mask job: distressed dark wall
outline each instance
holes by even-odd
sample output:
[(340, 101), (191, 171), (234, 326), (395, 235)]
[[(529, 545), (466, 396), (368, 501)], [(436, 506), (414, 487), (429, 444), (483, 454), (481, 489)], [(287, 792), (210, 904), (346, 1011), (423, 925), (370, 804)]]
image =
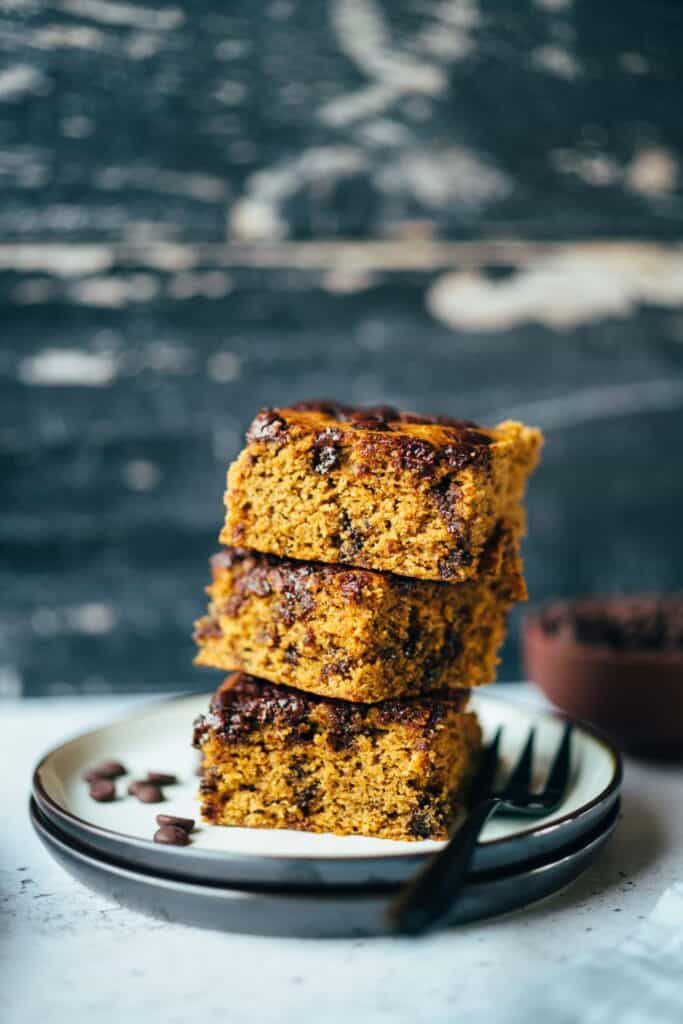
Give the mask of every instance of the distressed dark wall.
[[(0, 15), (0, 692), (39, 693), (211, 686), (213, 675), (192, 669), (191, 620), (201, 611), (207, 559), (220, 526), (224, 472), (254, 411), (263, 405), (317, 394), (448, 412), (489, 422), (512, 414), (546, 428), (544, 463), (532, 484), (526, 562), (532, 599), (599, 589), (676, 589), (683, 573), (681, 443), (683, 436), (682, 76), (683, 10), (678, 3), (624, 4), (464, 2), (199, 3), (158, 7), (101, 0), (66, 0), (62, 3), (10, 5)], [(515, 627), (500, 674), (513, 679), (518, 673)]]

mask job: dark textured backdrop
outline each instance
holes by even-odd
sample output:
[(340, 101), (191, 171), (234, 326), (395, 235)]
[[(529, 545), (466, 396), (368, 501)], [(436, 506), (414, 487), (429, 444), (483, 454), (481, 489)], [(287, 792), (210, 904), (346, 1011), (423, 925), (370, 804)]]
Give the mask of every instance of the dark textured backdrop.
[[(224, 471), (253, 412), (263, 404), (321, 395), (446, 412), (485, 421), (518, 415), (548, 431), (543, 465), (531, 487), (527, 571), (533, 599), (598, 589), (675, 589), (682, 576), (683, 306), (682, 88), (683, 8), (679, 3), (470, 0), (331, 0), (327, 3), (201, 2), (156, 6), (106, 0), (4, 4), (0, 20), (0, 694), (208, 687), (212, 677), (191, 668), (190, 622), (201, 610), (207, 563), (221, 520)], [(501, 675), (518, 674), (514, 629)]]

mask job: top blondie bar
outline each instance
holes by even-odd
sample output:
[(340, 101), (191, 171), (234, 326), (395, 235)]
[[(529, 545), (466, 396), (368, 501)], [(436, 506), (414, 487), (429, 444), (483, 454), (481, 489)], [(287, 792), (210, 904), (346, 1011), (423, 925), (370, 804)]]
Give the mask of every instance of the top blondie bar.
[(357, 408), (327, 401), (310, 401), (283, 408), (269, 408), (257, 414), (246, 435), (247, 444), (229, 470), (225, 522), (220, 542), (286, 557), (352, 565), (423, 579), (459, 582), (476, 577), (486, 545), (501, 519), (522, 516), (518, 509), (528, 477), (537, 462), (542, 439), (540, 431), (510, 420), (488, 429), (468, 421), (399, 411), (389, 407)]

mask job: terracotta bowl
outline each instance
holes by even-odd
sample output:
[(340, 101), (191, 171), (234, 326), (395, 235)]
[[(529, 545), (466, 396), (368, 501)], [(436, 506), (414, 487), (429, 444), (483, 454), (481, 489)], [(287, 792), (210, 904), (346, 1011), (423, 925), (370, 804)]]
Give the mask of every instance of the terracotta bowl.
[(624, 748), (636, 753), (683, 759), (683, 653), (679, 651), (615, 650), (605, 646), (583, 644), (564, 635), (552, 634), (541, 627), (538, 614), (531, 614), (526, 618), (523, 628), (523, 648), (526, 677), (536, 683), (554, 704), (573, 718), (591, 723), (612, 737)]

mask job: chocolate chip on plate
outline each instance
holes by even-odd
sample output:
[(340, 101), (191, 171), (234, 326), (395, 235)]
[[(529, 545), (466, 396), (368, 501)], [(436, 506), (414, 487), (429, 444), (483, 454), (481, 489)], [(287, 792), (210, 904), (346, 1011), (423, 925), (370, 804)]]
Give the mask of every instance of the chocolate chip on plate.
[(190, 840), (188, 831), (184, 828), (174, 825), (164, 825), (155, 832), (153, 838), (154, 842), (162, 844), (183, 846), (189, 844)]
[(132, 780), (127, 787), (127, 791), (129, 795), (136, 795), (139, 787), (147, 784), (146, 780)]
[(96, 778), (91, 782), (89, 791), (91, 798), (99, 802), (110, 802), (115, 798), (116, 792), (114, 783), (110, 779)]
[(98, 779), (112, 779), (126, 774), (126, 769), (123, 764), (115, 760), (108, 760), (90, 768), (82, 775), (85, 781), (92, 782)]
[(195, 824), (195, 820), (191, 818), (186, 818), (168, 814), (158, 814), (156, 817), (156, 821), (159, 826), (175, 826), (184, 829), (188, 832), (192, 831)]
[(147, 781), (161, 785), (172, 785), (177, 783), (177, 777), (175, 774), (152, 771), (147, 772)]
[(133, 789), (129, 788), (133, 795), (139, 800), (144, 803), (156, 803), (163, 802), (164, 798), (161, 789), (157, 784), (143, 781), (135, 784)]

